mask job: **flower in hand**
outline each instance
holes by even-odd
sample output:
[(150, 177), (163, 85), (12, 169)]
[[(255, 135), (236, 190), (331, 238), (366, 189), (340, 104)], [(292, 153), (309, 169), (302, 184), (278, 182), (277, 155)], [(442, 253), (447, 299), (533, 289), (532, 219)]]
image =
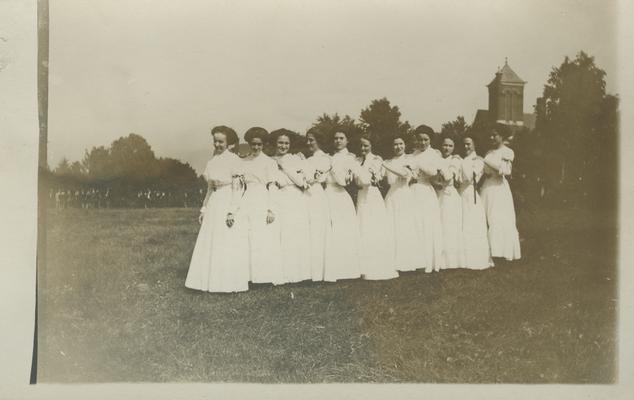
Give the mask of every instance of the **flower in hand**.
[(234, 216), (232, 213), (228, 213), (227, 215), (226, 222), (227, 226), (230, 228), (234, 225), (235, 219), (234, 221)]
[(275, 214), (270, 210), (267, 211), (266, 223), (269, 224), (273, 223), (275, 219)]

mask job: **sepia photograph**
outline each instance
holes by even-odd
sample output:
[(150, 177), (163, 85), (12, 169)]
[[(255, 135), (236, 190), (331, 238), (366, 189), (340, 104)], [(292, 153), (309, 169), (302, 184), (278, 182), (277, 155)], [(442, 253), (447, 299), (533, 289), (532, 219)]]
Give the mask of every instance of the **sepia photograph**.
[(620, 96), (618, 83), (617, 1), (538, 0), (424, 1), (171, 1), (39, 0), (37, 5), (39, 130), (36, 329), (31, 383), (221, 383), (320, 384), (325, 383), (618, 384), (618, 317), (619, 141)]

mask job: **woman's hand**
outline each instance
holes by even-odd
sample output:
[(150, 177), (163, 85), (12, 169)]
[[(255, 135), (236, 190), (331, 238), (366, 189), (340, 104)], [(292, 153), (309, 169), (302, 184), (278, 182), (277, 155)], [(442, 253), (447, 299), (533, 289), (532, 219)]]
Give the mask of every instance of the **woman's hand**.
[(353, 179), (353, 176), (351, 168), (350, 170), (349, 168), (346, 174), (345, 181), (346, 185), (350, 185)]
[(228, 213), (226, 219), (226, 223), (229, 228), (230, 228), (234, 225), (235, 219), (234, 221), (234, 216), (232, 213)]
[(202, 211), (201, 211), (199, 215), (198, 220), (199, 224), (202, 224), (204, 215)]
[(273, 223), (275, 220), (275, 215), (271, 210), (267, 210), (267, 212), (266, 223), (269, 224)]

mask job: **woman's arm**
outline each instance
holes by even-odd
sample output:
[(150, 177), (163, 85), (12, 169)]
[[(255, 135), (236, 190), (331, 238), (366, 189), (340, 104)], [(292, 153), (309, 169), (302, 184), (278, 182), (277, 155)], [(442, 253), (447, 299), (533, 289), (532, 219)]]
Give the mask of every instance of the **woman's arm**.
[(401, 178), (403, 178), (409, 181), (413, 176), (411, 168), (407, 168), (407, 166), (403, 165), (396, 165), (390, 160), (383, 162), (382, 166), (388, 171), (389, 171)]
[(300, 163), (289, 162), (287, 161), (278, 160), (278, 164), (286, 175), (291, 181), (295, 185), (303, 189), (307, 186), (306, 182)]

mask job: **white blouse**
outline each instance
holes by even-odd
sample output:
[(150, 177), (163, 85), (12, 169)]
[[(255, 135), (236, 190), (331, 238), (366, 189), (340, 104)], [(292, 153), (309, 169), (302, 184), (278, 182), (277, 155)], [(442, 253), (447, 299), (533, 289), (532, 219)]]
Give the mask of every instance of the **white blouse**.
[(413, 165), (415, 176), (418, 182), (431, 182), (437, 174), (437, 171), (442, 167), (442, 159), (437, 150), (429, 147), (426, 150), (411, 156), (413, 160)]
[(357, 163), (354, 155), (345, 148), (331, 156), (331, 170), (326, 179), (326, 182), (330, 185), (335, 185), (343, 187), (347, 186), (346, 177), (351, 174), (354, 176), (357, 172)]
[(329, 156), (321, 150), (314, 151), (316, 152), (304, 161), (304, 173), (308, 184), (318, 183), (322, 183), (326, 182), (328, 174), (331, 168), (331, 160)]
[(383, 164), (386, 171), (387, 180), (390, 185), (394, 185), (398, 182), (403, 182), (408, 183), (412, 179), (413, 175), (413, 169), (412, 162), (414, 161), (411, 156), (410, 156), (404, 154), (393, 158), (384, 162)]
[(503, 145), (497, 149), (490, 150), (486, 155), (484, 159), (485, 166), (484, 167), (484, 173), (488, 176), (507, 176), (511, 175), (512, 167), (512, 163), (514, 159), (514, 154), (513, 150)]
[(231, 185), (233, 193), (229, 212), (236, 212), (239, 208), (239, 201), (240, 197), (236, 194), (243, 189), (241, 182), (242, 175), (241, 160), (237, 155), (225, 149), (224, 152), (218, 155), (214, 155), (208, 162), (203, 174), (208, 183), (208, 191), (203, 203), (203, 207), (201, 211), (205, 211), (207, 203), (212, 192), (226, 186)]
[(473, 184), (478, 182), (481, 178), (484, 172), (484, 162), (483, 158), (479, 156), (474, 152), (473, 152), (463, 158), (460, 168), (459, 181), (463, 189), (468, 187)]
[(278, 169), (275, 180), (282, 188), (287, 186), (294, 185), (303, 189), (307, 184), (303, 169), (304, 167), (304, 161), (298, 155), (288, 153), (277, 159)]
[(380, 156), (370, 153), (364, 157), (358, 157), (357, 160), (358, 165), (357, 169), (357, 173), (355, 176), (355, 180), (358, 186), (363, 187), (372, 185), (372, 177), (377, 184), (382, 180), (386, 173), (383, 164), (383, 160)]

